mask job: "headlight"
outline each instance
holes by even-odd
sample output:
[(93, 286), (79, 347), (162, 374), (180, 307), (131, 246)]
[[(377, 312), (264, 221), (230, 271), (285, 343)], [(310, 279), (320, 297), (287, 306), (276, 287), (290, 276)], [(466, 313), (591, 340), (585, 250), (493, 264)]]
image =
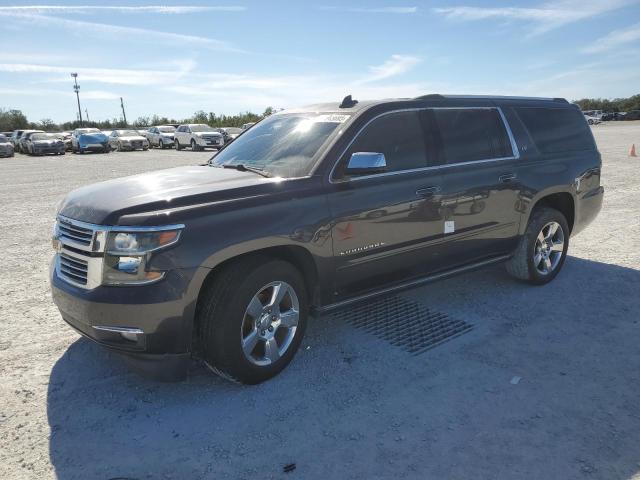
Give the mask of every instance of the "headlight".
[(137, 232), (123, 232), (113, 231), (108, 234), (103, 272), (103, 284), (108, 285), (143, 284), (155, 282), (163, 278), (166, 272), (162, 271), (152, 271), (147, 269), (152, 252), (168, 247), (178, 242), (180, 237), (181, 229), (164, 230)]

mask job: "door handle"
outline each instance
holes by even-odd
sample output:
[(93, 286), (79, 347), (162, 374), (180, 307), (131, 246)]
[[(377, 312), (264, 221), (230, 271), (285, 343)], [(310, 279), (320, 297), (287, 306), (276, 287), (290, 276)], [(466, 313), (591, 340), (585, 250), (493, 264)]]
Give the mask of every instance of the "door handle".
[(430, 186), (428, 187), (420, 188), (415, 191), (417, 197), (426, 198), (433, 196), (436, 193), (440, 191), (440, 187), (438, 186)]
[(516, 179), (517, 175), (514, 173), (509, 173), (499, 176), (499, 181), (502, 183), (506, 183), (510, 182), (515, 179)]

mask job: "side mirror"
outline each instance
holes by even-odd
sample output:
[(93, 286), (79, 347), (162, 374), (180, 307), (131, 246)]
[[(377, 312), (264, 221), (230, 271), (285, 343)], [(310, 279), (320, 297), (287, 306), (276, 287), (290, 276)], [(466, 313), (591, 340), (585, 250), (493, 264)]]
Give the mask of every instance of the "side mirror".
[(385, 156), (383, 153), (371, 152), (354, 152), (351, 156), (347, 165), (346, 172), (344, 173), (357, 175), (368, 174), (372, 174), (385, 172), (387, 165)]

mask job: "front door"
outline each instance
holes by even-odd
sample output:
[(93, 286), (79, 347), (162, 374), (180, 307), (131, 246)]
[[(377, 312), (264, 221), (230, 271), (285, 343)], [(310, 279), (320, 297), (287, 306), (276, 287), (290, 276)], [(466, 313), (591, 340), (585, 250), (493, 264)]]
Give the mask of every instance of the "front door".
[[(387, 285), (421, 275), (429, 271), (438, 255), (439, 247), (431, 245), (439, 244), (443, 235), (440, 202), (441, 175), (429, 167), (429, 142), (425, 139), (422, 112), (417, 110), (384, 113), (375, 118), (361, 131), (338, 163), (328, 195), (329, 207), (335, 220), (332, 229), (332, 235), (336, 272), (336, 298), (361, 293), (381, 285)], [(347, 175), (343, 173), (351, 155), (357, 152), (370, 152), (383, 153), (387, 163), (387, 171), (375, 174)]]

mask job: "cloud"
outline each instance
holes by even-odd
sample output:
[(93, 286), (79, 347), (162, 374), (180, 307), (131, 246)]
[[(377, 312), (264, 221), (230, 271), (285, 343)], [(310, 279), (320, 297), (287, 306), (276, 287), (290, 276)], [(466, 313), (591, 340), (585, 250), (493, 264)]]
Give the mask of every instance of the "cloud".
[(422, 61), (418, 57), (407, 55), (402, 55), (394, 54), (387, 61), (380, 65), (369, 67), (370, 75), (361, 80), (360, 83), (366, 83), (375, 82), (403, 74), (409, 71)]
[(171, 44), (187, 44), (209, 49), (238, 53), (247, 53), (225, 41), (205, 37), (173, 33), (134, 27), (128, 27), (116, 25), (75, 20), (38, 14), (9, 12), (0, 8), (0, 17), (7, 16), (31, 25), (61, 28), (66, 29), (74, 33), (81, 33), (85, 35), (100, 35), (114, 38), (133, 37), (138, 40), (161, 42)]
[(410, 14), (417, 13), (418, 8), (414, 6), (398, 6), (376, 7), (368, 7), (362, 8), (334, 6), (320, 6), (318, 9), (328, 11), (335, 11), (355, 13), (372, 13), (405, 14)]
[(637, 3), (637, 0), (560, 0), (546, 3), (534, 8), (514, 7), (488, 7), (456, 6), (433, 9), (437, 13), (443, 15), (449, 19), (463, 21), (477, 21), (491, 19), (498, 19), (529, 22), (533, 24), (531, 34), (535, 35), (544, 33), (571, 23), (599, 16), (604, 13)]
[(139, 6), (113, 6), (91, 5), (68, 6), (54, 5), (30, 5), (26, 6), (9, 6), (1, 7), (3, 11), (8, 12), (28, 14), (67, 13), (85, 13), (109, 11), (123, 13), (147, 13), (170, 14), (182, 14), (212, 12), (238, 12), (248, 10), (243, 6), (173, 6), (155, 5)]
[(139, 86), (154, 85), (177, 81), (184, 77), (191, 69), (175, 70), (151, 70), (129, 69), (89, 68), (72, 65), (66, 66), (60, 66), (36, 64), (6, 63), (0, 63), (0, 72), (23, 74), (52, 74), (56, 76), (44, 80), (44, 83), (70, 82), (70, 72), (78, 72), (80, 82), (84, 81), (109, 84)]
[(626, 28), (613, 31), (605, 36), (600, 38), (587, 47), (583, 49), (583, 53), (600, 53), (614, 48), (623, 45), (640, 40), (640, 23), (638, 23)]

